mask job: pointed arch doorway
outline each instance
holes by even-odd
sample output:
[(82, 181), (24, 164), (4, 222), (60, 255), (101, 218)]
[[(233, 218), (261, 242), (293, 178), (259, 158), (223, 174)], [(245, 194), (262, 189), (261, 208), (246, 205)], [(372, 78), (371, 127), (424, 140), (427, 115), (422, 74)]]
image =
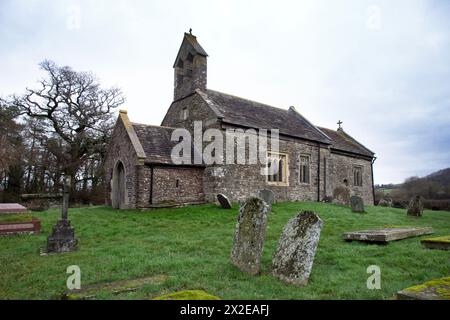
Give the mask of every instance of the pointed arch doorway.
[(125, 202), (125, 169), (123, 163), (119, 160), (116, 164), (113, 170), (112, 185), (112, 207), (116, 209), (120, 209), (124, 208)]

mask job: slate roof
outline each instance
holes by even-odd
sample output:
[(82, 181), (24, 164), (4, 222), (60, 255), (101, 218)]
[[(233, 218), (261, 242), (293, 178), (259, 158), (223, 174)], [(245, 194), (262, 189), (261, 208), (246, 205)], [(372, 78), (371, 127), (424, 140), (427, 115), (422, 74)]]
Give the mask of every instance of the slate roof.
[(320, 128), (325, 134), (331, 138), (332, 142), (331, 149), (342, 151), (365, 156), (372, 157), (374, 156), (374, 153), (345, 132), (343, 129), (338, 130), (334, 130), (326, 128)]
[(174, 63), (173, 67), (175, 67), (180, 57), (180, 54), (181, 50), (184, 46), (185, 42), (189, 43), (190, 47), (198, 54), (202, 56), (207, 57), (208, 55), (201, 45), (198, 43), (197, 38), (193, 35), (188, 33), (184, 33), (184, 35), (182, 43), (180, 47)]
[[(159, 164), (176, 165), (172, 162), (171, 155), (172, 148), (179, 142), (171, 141), (171, 137), (172, 133), (175, 128), (132, 123), (133, 127), (146, 155), (146, 158), (145, 162), (151, 164)], [(195, 149), (192, 145), (191, 154), (193, 163)]]
[(196, 52), (200, 55), (207, 57), (208, 55), (206, 52), (198, 42), (196, 37), (195, 36), (191, 34), (185, 33), (184, 35), (184, 39), (190, 43)]
[(319, 142), (327, 144), (332, 143), (328, 137), (293, 108), (286, 110), (231, 95), (208, 89), (204, 91), (197, 90), (197, 92), (208, 104), (215, 113), (224, 122), (251, 128), (264, 129), (279, 129), (280, 134)]

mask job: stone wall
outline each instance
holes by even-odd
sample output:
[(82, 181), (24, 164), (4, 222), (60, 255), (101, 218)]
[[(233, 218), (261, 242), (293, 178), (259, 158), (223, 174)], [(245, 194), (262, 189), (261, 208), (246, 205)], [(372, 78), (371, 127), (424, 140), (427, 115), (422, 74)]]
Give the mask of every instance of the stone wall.
[(152, 204), (155, 205), (167, 203), (167, 204), (180, 203), (193, 203), (204, 202), (203, 183), (203, 168), (189, 167), (184, 168), (166, 167), (153, 167), (153, 183)]
[[(332, 195), (334, 190), (339, 187), (348, 189), (350, 196), (355, 195), (359, 196), (363, 199), (365, 204), (372, 205), (374, 202), (373, 195), (372, 170), (371, 161), (366, 159), (333, 153), (331, 155), (328, 161), (329, 181), (327, 189), (328, 194)], [(362, 167), (362, 186), (354, 186), (353, 169), (356, 165)]]
[[(287, 170), (288, 183), (284, 185), (275, 184), (267, 181), (267, 177), (261, 174), (261, 169), (265, 167), (263, 164), (252, 165), (236, 164), (228, 164), (208, 166), (205, 170), (204, 186), (206, 201), (210, 202), (215, 201), (215, 194), (222, 193), (228, 196), (231, 201), (242, 201), (251, 196), (258, 196), (260, 189), (269, 189), (273, 191), (275, 196), (275, 201), (317, 201), (319, 197), (319, 184), (320, 186), (320, 201), (324, 196), (323, 188), (325, 167), (322, 158), (329, 154), (328, 148), (321, 146), (320, 180), (318, 177), (318, 158), (319, 146), (313, 142), (295, 140), (285, 137), (280, 137), (279, 153), (287, 155), (288, 171)], [(299, 176), (300, 167), (297, 160), (300, 155), (305, 155), (310, 157), (310, 183), (300, 183)]]
[[(203, 129), (210, 128), (220, 128), (220, 125), (216, 116), (199, 94), (193, 94), (183, 99), (173, 102), (161, 124), (163, 126), (178, 128), (187, 128), (193, 137), (194, 121), (202, 121), (202, 125)], [(184, 121), (181, 117), (181, 113), (184, 108), (187, 108), (188, 112), (188, 117)]]
[(134, 208), (136, 205), (136, 193), (138, 165), (138, 159), (136, 153), (129, 137), (126, 129), (120, 117), (119, 118), (114, 129), (111, 141), (105, 163), (105, 178), (106, 184), (105, 193), (105, 199), (106, 205), (111, 205), (112, 178), (115, 165), (120, 161), (123, 163), (125, 171), (125, 202), (123, 208)]

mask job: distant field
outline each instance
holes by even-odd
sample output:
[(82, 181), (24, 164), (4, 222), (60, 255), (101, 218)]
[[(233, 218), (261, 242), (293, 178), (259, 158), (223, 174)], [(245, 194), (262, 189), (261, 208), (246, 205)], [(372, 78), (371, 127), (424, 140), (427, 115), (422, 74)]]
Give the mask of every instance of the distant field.
[[(41, 235), (0, 237), (0, 299), (45, 299), (58, 298), (66, 289), (66, 268), (70, 265), (80, 265), (83, 285), (142, 277), (165, 275), (164, 281), (159, 284), (150, 284), (135, 292), (116, 295), (103, 293), (99, 298), (110, 299), (145, 299), (184, 289), (200, 289), (224, 299), (390, 299), (398, 290), (433, 279), (450, 275), (450, 252), (426, 249), (421, 246), (419, 238), (406, 239), (385, 245), (373, 245), (355, 242), (347, 243), (340, 238), (343, 232), (391, 225), (400, 226), (432, 226), (435, 230), (434, 236), (450, 235), (450, 212), (439, 212), (425, 211), (423, 218), (406, 217), (405, 210), (368, 206), (366, 214), (352, 213), (349, 208), (330, 204), (308, 203), (282, 203), (273, 205), (273, 212), (269, 217), (262, 264), (262, 276), (254, 277), (244, 274), (229, 263), (229, 258), (237, 213), (237, 205), (231, 210), (225, 210), (211, 204), (174, 209), (161, 209), (144, 212), (134, 210), (120, 211), (105, 207), (71, 209), (69, 214), (77, 236), (80, 240), (78, 252), (40, 257), (38, 250), (46, 245), (46, 237), (61, 213), (54, 210), (34, 214), (42, 220), (43, 231)], [(309, 286), (302, 288), (287, 285), (270, 276), (271, 260), (284, 224), (296, 213), (304, 209), (316, 211), (325, 222), (311, 276)], [(370, 290), (365, 286), (368, 275), (365, 271), (369, 265), (377, 265), (381, 267), (382, 290)]]
[(390, 193), (394, 190), (396, 189), (383, 188), (379, 188), (375, 190), (378, 191), (379, 191), (385, 194), (389, 194)]

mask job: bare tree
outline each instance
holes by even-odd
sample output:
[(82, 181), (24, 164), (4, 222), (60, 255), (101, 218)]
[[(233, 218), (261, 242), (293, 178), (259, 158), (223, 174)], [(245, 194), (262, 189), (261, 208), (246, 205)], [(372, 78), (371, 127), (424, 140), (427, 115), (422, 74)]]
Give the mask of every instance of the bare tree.
[(46, 76), (39, 81), (41, 87), (37, 89), (26, 89), (25, 95), (14, 95), (7, 100), (7, 104), (12, 108), (17, 108), (20, 113), (37, 121), (46, 133), (46, 147), (56, 158), (61, 165), (64, 173), (70, 175), (74, 184), (77, 172), (85, 161), (97, 153), (103, 154), (114, 122), (112, 110), (124, 103), (124, 98), (119, 88), (102, 89), (93, 74), (88, 72), (77, 72), (66, 66), (61, 67), (48, 59), (39, 64)]

